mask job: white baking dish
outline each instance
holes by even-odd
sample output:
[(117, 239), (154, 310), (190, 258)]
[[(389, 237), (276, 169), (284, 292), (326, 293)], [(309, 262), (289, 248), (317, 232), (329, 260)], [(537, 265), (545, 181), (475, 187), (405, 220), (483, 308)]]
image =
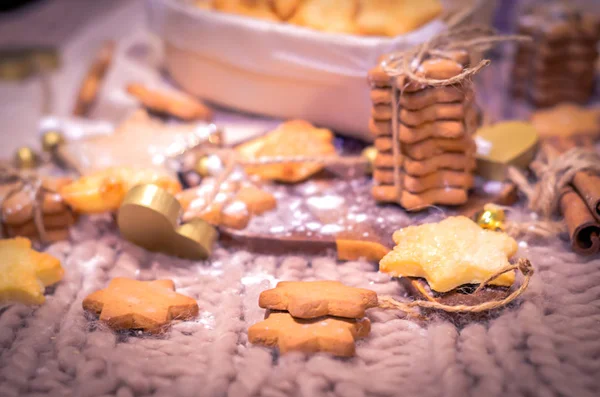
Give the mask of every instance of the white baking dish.
[(282, 23), (276, 23), (200, 9), (179, 0), (148, 0), (147, 7), (150, 27), (164, 40), (166, 68), (176, 83), (186, 91), (217, 104), (241, 111), (271, 116), (284, 119), (301, 118), (344, 134), (366, 140), (371, 140), (367, 130), (370, 107), (366, 75), (368, 70), (375, 65), (379, 56), (390, 51), (403, 49), (425, 40), (443, 29), (445, 25), (441, 20), (435, 20), (409, 34), (392, 38), (366, 37), (325, 33)]

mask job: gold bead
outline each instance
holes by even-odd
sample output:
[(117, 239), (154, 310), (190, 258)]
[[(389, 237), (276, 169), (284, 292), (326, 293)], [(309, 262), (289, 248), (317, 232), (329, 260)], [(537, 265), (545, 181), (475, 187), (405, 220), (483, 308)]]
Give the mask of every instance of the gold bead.
[(372, 172), (374, 165), (375, 159), (378, 153), (378, 150), (373, 146), (369, 146), (362, 150), (361, 156), (366, 158), (368, 160), (369, 166), (368, 168), (369, 172)]
[(42, 146), (44, 151), (51, 152), (55, 150), (59, 146), (64, 143), (64, 137), (61, 132), (54, 130), (49, 130), (43, 134), (42, 139)]
[(22, 169), (31, 169), (36, 167), (39, 163), (39, 158), (37, 154), (31, 148), (27, 147), (22, 147), (16, 150), (14, 161), (17, 168)]
[(197, 161), (195, 165), (194, 169), (200, 176), (205, 177), (209, 176), (210, 175), (209, 164), (209, 157), (207, 156), (201, 156)]
[(201, 177), (213, 176), (217, 175), (222, 172), (224, 167), (222, 162), (219, 156), (212, 154), (214, 155), (205, 155), (199, 158), (196, 163), (194, 169)]
[(494, 205), (486, 204), (483, 211), (480, 212), (475, 215), (475, 220), (477, 224), (481, 227), (485, 229), (492, 230), (498, 230), (502, 231), (505, 227), (504, 223), (505, 219), (505, 215), (504, 211), (500, 208)]

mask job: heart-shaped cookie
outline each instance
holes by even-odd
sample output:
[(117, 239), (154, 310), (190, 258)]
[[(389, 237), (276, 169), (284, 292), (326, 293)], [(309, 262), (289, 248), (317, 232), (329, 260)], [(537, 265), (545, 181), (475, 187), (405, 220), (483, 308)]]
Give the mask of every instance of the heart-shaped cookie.
[(213, 244), (217, 237), (217, 232), (213, 226), (201, 219), (195, 219), (179, 226), (179, 220), (182, 210), (181, 205), (173, 195), (155, 185), (147, 184), (136, 186), (129, 191), (120, 207), (118, 214), (118, 226), (124, 238), (151, 251), (161, 252), (189, 259), (205, 259), (210, 255)]
[(521, 168), (525, 168), (530, 164), (534, 157), (538, 146), (538, 135), (535, 129), (531, 123), (519, 121), (508, 121), (482, 127), (477, 131), (475, 138), (477, 146), (477, 167), (476, 172), (483, 177), (489, 179), (503, 181), (506, 179), (507, 171), (509, 166), (513, 166)]

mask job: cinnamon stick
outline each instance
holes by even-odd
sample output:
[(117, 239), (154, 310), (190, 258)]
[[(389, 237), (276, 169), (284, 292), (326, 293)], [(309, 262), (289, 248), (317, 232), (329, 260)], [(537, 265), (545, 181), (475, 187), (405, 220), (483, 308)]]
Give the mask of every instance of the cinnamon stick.
[(592, 255), (600, 252), (600, 225), (593, 216), (583, 199), (570, 186), (564, 188), (561, 192), (560, 204), (561, 210), (567, 224), (572, 248), (577, 253), (584, 255)]
[(600, 176), (589, 172), (582, 172), (577, 172), (573, 179), (572, 183), (579, 194), (596, 220), (600, 222)]
[[(594, 218), (600, 223), (600, 175), (587, 171), (580, 171), (576, 173), (571, 182), (575, 190), (583, 200)], [(549, 160), (551, 161), (557, 157), (561, 151), (554, 146), (543, 145)], [(583, 146), (589, 148), (588, 144)]]

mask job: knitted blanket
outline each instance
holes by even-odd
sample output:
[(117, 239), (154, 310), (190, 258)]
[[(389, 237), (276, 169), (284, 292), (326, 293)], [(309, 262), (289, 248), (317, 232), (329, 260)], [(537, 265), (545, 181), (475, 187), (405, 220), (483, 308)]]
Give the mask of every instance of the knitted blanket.
[[(364, 262), (337, 262), (334, 257), (264, 256), (218, 248), (207, 262), (192, 262), (145, 251), (121, 239), (110, 218), (83, 219), (73, 231), (71, 241), (54, 244), (47, 251), (61, 258), (67, 275), (47, 296), (47, 302), (37, 309), (14, 304), (0, 313), (0, 396), (235, 396), (342, 396), (346, 397), (379, 396), (599, 396), (600, 384), (600, 258), (583, 259), (569, 252), (565, 241), (520, 242), (519, 256), (530, 258), (536, 270), (529, 289), (516, 304), (501, 310), (484, 320), (452, 319), (438, 314), (418, 323), (404, 317), (402, 312), (374, 309), (367, 311), (372, 323), (372, 334), (357, 343), (357, 357), (342, 360), (325, 354), (308, 355), (293, 353), (282, 356), (267, 348), (248, 344), (246, 329), (263, 318), (265, 312), (258, 307), (258, 294), (281, 280), (329, 279), (399, 297), (406, 293), (396, 280), (377, 272), (376, 264)], [(142, 279), (171, 278), (179, 291), (196, 299), (201, 309), (198, 320), (176, 323), (166, 335), (151, 337), (135, 333), (115, 333), (83, 312), (81, 302), (86, 295), (105, 286), (110, 278), (119, 276)], [(398, 224), (411, 222), (407, 214), (396, 210)], [(441, 219), (436, 210), (418, 222)]]

